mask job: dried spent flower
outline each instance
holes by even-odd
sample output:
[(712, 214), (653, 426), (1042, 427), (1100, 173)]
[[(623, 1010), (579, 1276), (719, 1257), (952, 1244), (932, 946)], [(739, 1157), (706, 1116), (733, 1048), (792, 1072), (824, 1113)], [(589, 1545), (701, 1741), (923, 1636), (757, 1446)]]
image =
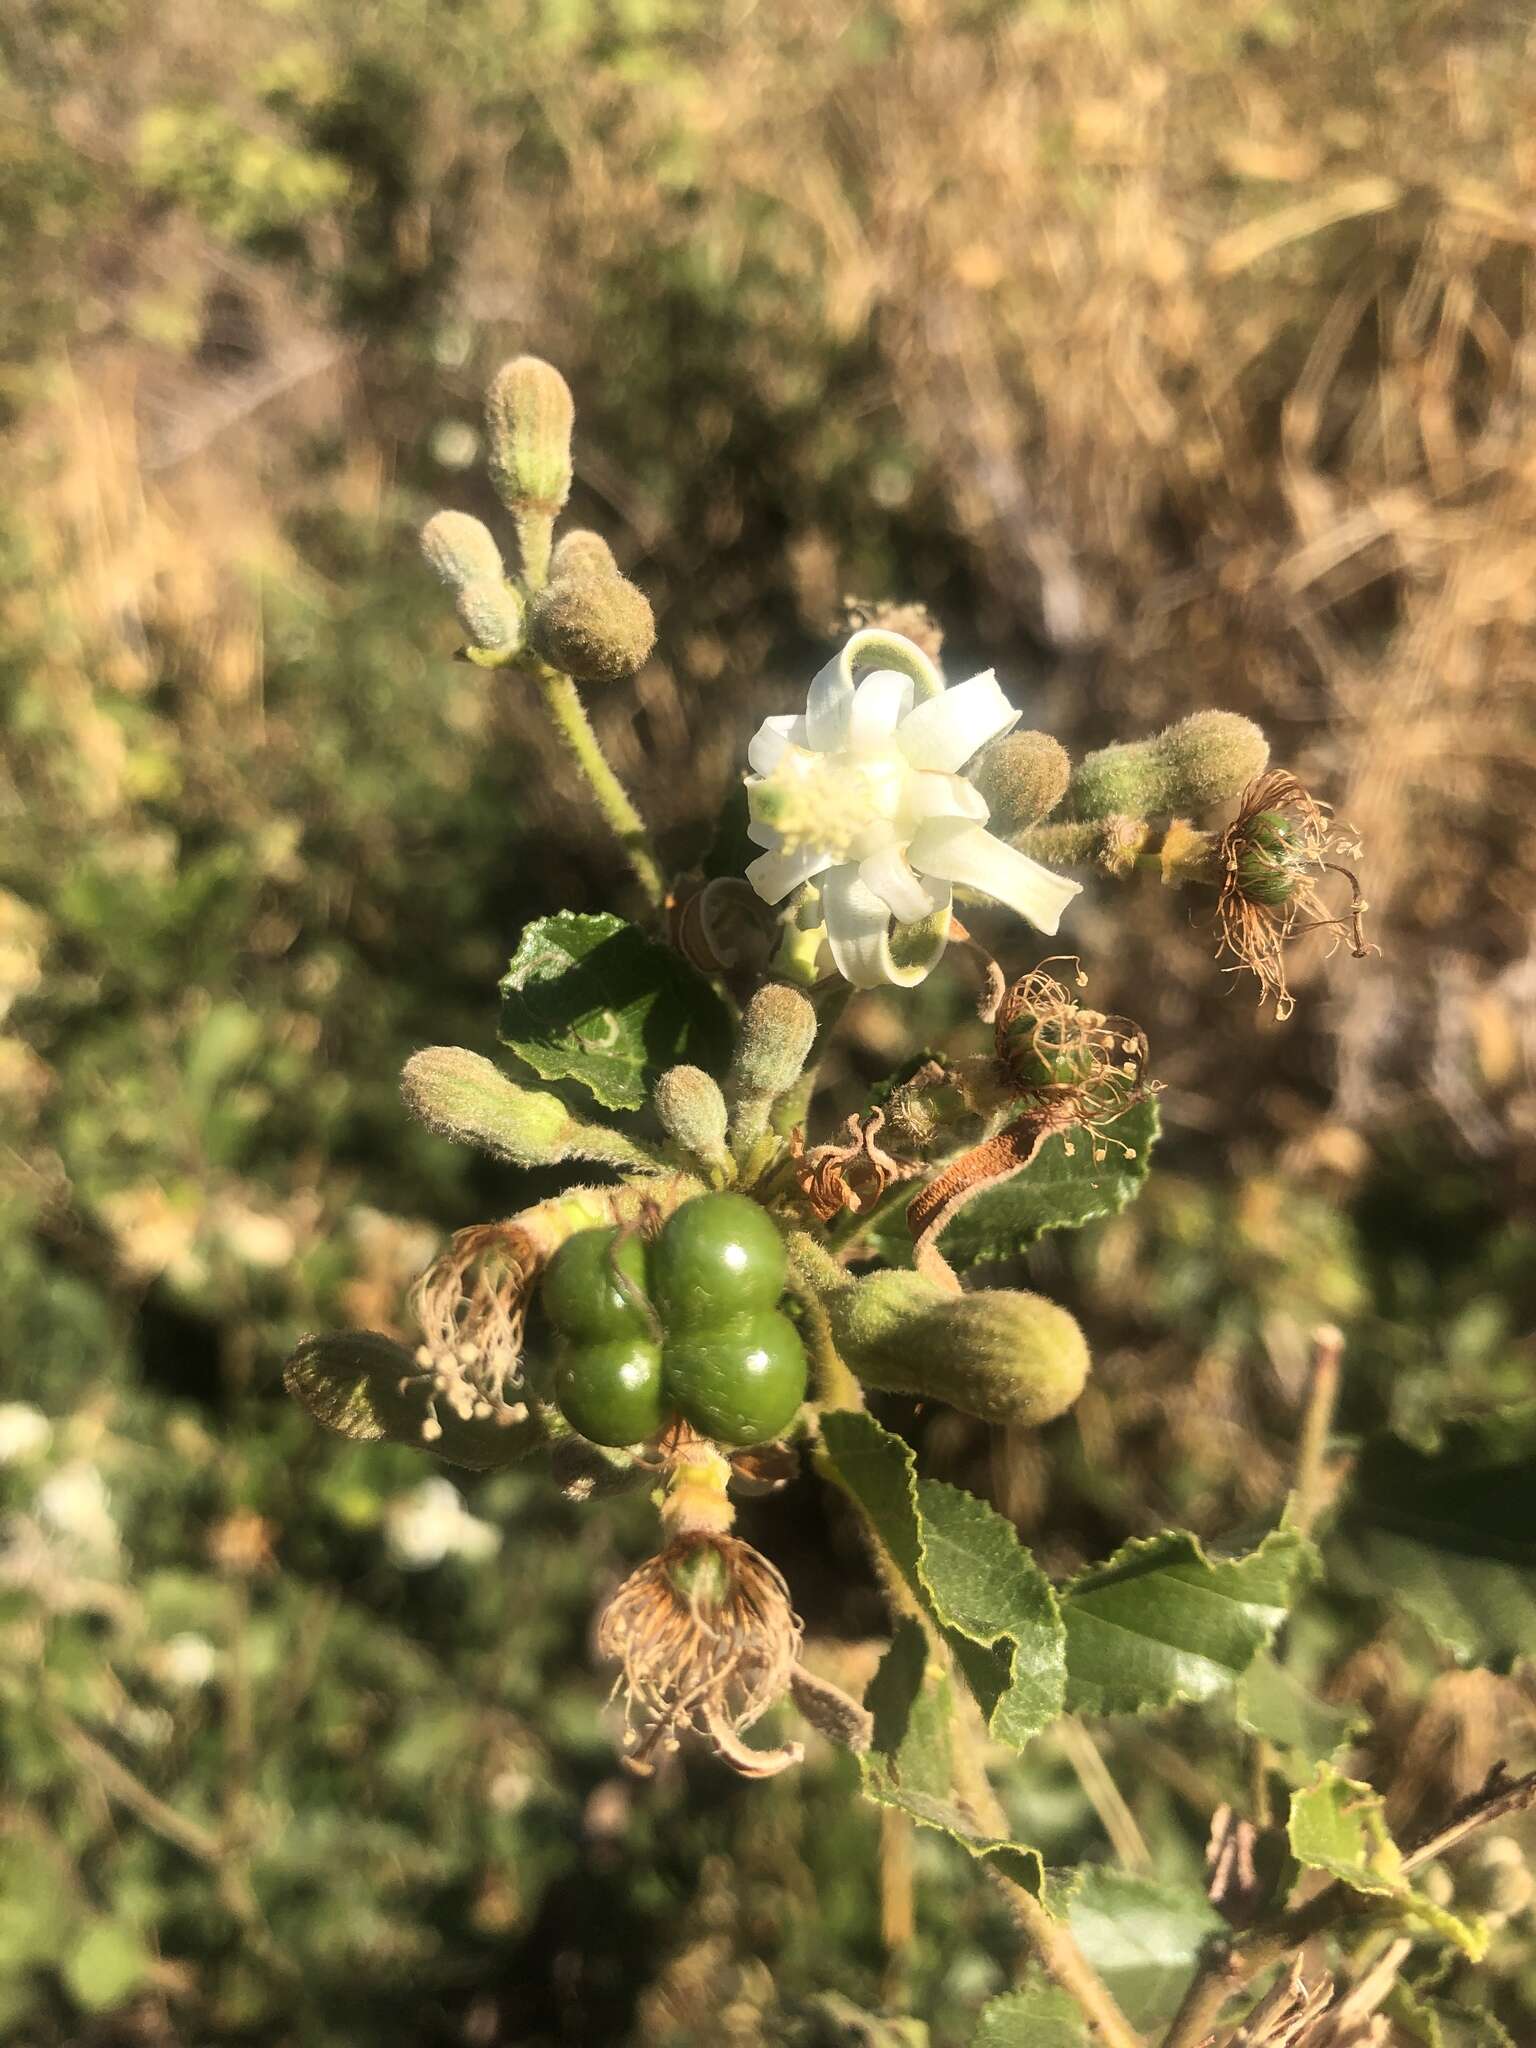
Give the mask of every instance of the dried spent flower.
[[(1045, 962), (1010, 987), (999, 1006), (994, 1024), (996, 1057), (1016, 1095), (1047, 1120), (1050, 1129), (1068, 1132), (1064, 1147), (1070, 1156), (1074, 1148), (1070, 1132), (1080, 1128), (1089, 1136), (1095, 1160), (1102, 1163), (1112, 1142), (1127, 1158), (1135, 1157), (1134, 1149), (1104, 1134), (1100, 1126), (1120, 1115), (1148, 1089), (1143, 1077), (1148, 1051), (1146, 1036), (1136, 1024), (1081, 1005), (1048, 969), (1057, 962)], [(1074, 959), (1077, 985), (1086, 986), (1086, 978)]]
[[(1295, 1007), (1286, 976), (1284, 948), (1293, 935), (1316, 929), (1331, 930), (1335, 946), (1346, 938), (1354, 958), (1364, 958), (1371, 949), (1363, 937), (1363, 919), (1367, 909), (1355, 873), (1332, 855), (1358, 856), (1358, 845), (1333, 825), (1328, 807), (1315, 800), (1289, 771), (1275, 770), (1256, 779), (1244, 793), (1238, 816), (1220, 837), (1216, 853), (1221, 877), (1216, 919), (1219, 934), (1218, 957), (1231, 953), (1235, 963), (1228, 972), (1252, 971), (1260, 985), (1260, 1003), (1273, 996), (1277, 1018), (1285, 1019)], [(1318, 893), (1318, 879), (1326, 872), (1339, 874), (1350, 884), (1350, 904), (1342, 916), (1332, 916)]]
[(424, 1401), (423, 1442), (436, 1443), (444, 1432), (436, 1407), (440, 1399), (460, 1420), (492, 1420), (506, 1428), (526, 1418), (526, 1403), (506, 1399), (519, 1382), (524, 1323), (539, 1264), (515, 1224), (497, 1223), (462, 1229), (416, 1283), (411, 1294), (411, 1309), (423, 1339), (415, 1354), (415, 1371), (400, 1382), (401, 1393), (419, 1392)]

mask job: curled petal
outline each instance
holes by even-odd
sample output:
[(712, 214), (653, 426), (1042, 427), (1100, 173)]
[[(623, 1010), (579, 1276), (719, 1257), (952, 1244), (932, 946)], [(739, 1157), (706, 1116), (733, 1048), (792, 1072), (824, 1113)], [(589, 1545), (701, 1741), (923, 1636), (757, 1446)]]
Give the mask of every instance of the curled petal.
[(1012, 729), (1022, 715), (1009, 704), (992, 671), (986, 671), (917, 706), (901, 723), (895, 737), (904, 755), (914, 768), (954, 774), (988, 741)]
[(973, 785), (958, 775), (924, 772), (913, 775), (908, 798), (909, 814), (918, 820), (946, 817), (964, 818), (979, 823), (985, 823), (990, 814), (986, 801)]
[[(934, 918), (934, 929), (926, 932), (920, 922), (916, 928), (918, 940), (909, 959), (898, 960), (892, 949), (891, 913), (885, 901), (868, 886), (854, 863), (846, 863), (833, 869), (822, 884), (822, 905), (830, 950), (839, 973), (855, 987), (914, 986), (926, 978), (945, 948), (948, 920), (948, 891)], [(913, 929), (903, 920), (904, 933)]]
[(854, 687), (846, 671), (843, 650), (820, 670), (809, 687), (805, 717), (806, 745), (819, 752), (833, 751), (845, 745), (854, 693)]
[(749, 818), (745, 828), (745, 835), (751, 843), (769, 851), (777, 851), (782, 839), (782, 833), (774, 826)]
[(846, 744), (855, 752), (870, 751), (888, 742), (912, 707), (914, 691), (913, 679), (888, 668), (864, 676), (856, 686), (850, 710)]
[(777, 715), (766, 718), (749, 744), (747, 757), (750, 768), (758, 775), (768, 775), (792, 746), (808, 745), (804, 717), (788, 715)]
[(859, 862), (859, 877), (866, 887), (879, 897), (898, 920), (911, 923), (930, 916), (947, 902), (950, 892), (944, 884), (933, 884), (919, 877), (913, 870), (900, 848), (892, 846)]
[(964, 820), (936, 819), (920, 825), (908, 849), (908, 858), (919, 873), (958, 883), (1001, 901), (1045, 934), (1056, 934), (1062, 912), (1081, 889), (1080, 884), (1058, 875), (975, 824)]
[(802, 849), (793, 853), (766, 852), (748, 864), (745, 870), (746, 878), (758, 895), (769, 903), (778, 903), (800, 885), (820, 874), (833, 865), (835, 856), (816, 849)]

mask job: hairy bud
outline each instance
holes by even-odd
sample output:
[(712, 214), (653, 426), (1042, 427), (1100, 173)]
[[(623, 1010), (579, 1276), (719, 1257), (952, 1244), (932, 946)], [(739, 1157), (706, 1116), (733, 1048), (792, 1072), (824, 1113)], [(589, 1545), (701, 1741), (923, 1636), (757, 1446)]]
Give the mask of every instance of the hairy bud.
[(409, 1110), (434, 1133), (477, 1147), (518, 1166), (545, 1166), (575, 1159), (646, 1168), (655, 1163), (621, 1133), (581, 1122), (554, 1094), (520, 1087), (505, 1077), (490, 1061), (461, 1047), (424, 1048), (407, 1062), (401, 1077), (401, 1092)]
[(1082, 1392), (1091, 1362), (1081, 1330), (1069, 1313), (1042, 1297), (1022, 1291), (990, 1290), (967, 1294), (952, 1292), (910, 1271), (876, 1272), (825, 1297), (836, 1346), (859, 1379), (871, 1388), (940, 1400), (992, 1424), (1035, 1428), (1066, 1411)]
[(989, 742), (966, 768), (967, 776), (989, 805), (992, 829), (1005, 836), (1023, 830), (1048, 815), (1059, 804), (1068, 787), (1072, 769), (1066, 751), (1055, 739), (1045, 733), (1014, 731)]
[(546, 661), (580, 680), (609, 683), (635, 673), (649, 656), (656, 635), (650, 604), (639, 589), (622, 576), (605, 541), (595, 534), (579, 531), (563, 537), (553, 556), (549, 585), (534, 598), (529, 621), (529, 640)]
[(653, 1095), (657, 1115), (666, 1134), (696, 1158), (716, 1167), (726, 1163), (727, 1108), (722, 1091), (714, 1079), (697, 1067), (682, 1064), (666, 1071), (658, 1078)]
[(1073, 775), (1066, 796), (1070, 815), (1084, 820), (1119, 816), (1140, 819), (1172, 812), (1198, 811), (1237, 797), (1265, 770), (1269, 748), (1261, 730), (1251, 721), (1236, 714), (1216, 711), (1193, 714), (1150, 740), (1111, 746), (1086, 756)]
[(422, 530), (421, 545), (429, 565), (454, 596), (456, 613), (475, 647), (491, 653), (516, 649), (522, 641), (523, 607), (519, 594), (506, 582), (501, 556), (494, 537), (481, 522), (463, 513), (444, 511), (435, 515)]
[(817, 1019), (813, 1005), (801, 991), (782, 983), (769, 983), (758, 990), (744, 1008), (725, 1090), (731, 1103), (730, 1138), (733, 1150), (742, 1159), (765, 1130), (774, 1101), (799, 1079), (816, 1037)]
[(504, 365), (491, 384), (486, 403), (491, 479), (511, 514), (518, 534), (524, 576), (532, 586), (542, 584), (548, 568), (553, 523), (569, 494), (572, 478), (571, 441), (575, 406), (568, 386), (556, 368), (538, 358), (524, 355)]

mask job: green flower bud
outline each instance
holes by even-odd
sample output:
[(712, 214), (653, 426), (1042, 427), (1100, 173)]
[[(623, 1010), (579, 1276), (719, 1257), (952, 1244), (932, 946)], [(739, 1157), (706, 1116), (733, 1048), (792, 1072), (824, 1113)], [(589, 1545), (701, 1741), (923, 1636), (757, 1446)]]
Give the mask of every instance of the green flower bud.
[(635, 673), (648, 657), (655, 640), (654, 616), (643, 593), (619, 573), (606, 544), (595, 534), (575, 533), (563, 538), (555, 558), (551, 582), (536, 595), (530, 610), (529, 641), (548, 663), (580, 680), (610, 683)]
[(487, 526), (470, 515), (450, 510), (436, 513), (423, 528), (420, 538), (424, 557), (445, 586), (456, 591), (476, 583), (502, 581), (505, 570), (497, 543)]
[(725, 1089), (731, 1105), (730, 1142), (737, 1159), (743, 1161), (767, 1129), (773, 1105), (800, 1078), (816, 1036), (817, 1018), (813, 1004), (801, 991), (783, 983), (770, 983), (759, 989), (745, 1007)]
[(658, 1117), (667, 1135), (696, 1158), (714, 1166), (724, 1166), (727, 1160), (726, 1145), (727, 1111), (724, 1095), (714, 1079), (695, 1066), (680, 1065), (663, 1072), (655, 1086), (653, 1098)]
[(1149, 741), (1112, 745), (1085, 757), (1073, 775), (1066, 795), (1069, 814), (1082, 820), (1122, 816), (1132, 819), (1207, 808), (1236, 797), (1264, 771), (1269, 747), (1260, 729), (1251, 721), (1236, 714), (1216, 711), (1195, 713)]
[(859, 1380), (872, 1388), (938, 1399), (992, 1424), (1034, 1428), (1067, 1411), (1083, 1390), (1090, 1362), (1082, 1332), (1070, 1314), (1042, 1297), (1021, 1291), (991, 1290), (965, 1294), (951, 1292), (911, 1271), (876, 1272), (825, 1297), (836, 1346)]
[(1014, 731), (990, 742), (968, 765), (964, 772), (989, 805), (991, 829), (1004, 836), (1023, 830), (1049, 814), (1059, 804), (1068, 787), (1072, 769), (1066, 751), (1055, 739), (1045, 733)]
[(487, 652), (510, 652), (522, 644), (523, 607), (520, 595), (506, 582), (502, 560), (494, 537), (480, 521), (459, 512), (446, 511), (436, 514), (422, 530), (421, 545), (429, 565), (454, 596), (455, 610), (474, 647)]
[(575, 406), (568, 386), (558, 371), (537, 357), (524, 356), (507, 363), (497, 374), (488, 391), (486, 409), (492, 483), (513, 517), (518, 535), (524, 576), (530, 585), (541, 585), (547, 571), (553, 522), (567, 500), (572, 480), (571, 441)]
[(423, 1049), (407, 1062), (401, 1077), (401, 1092), (409, 1110), (432, 1131), (460, 1143), (470, 1144), (513, 1164), (526, 1167), (552, 1165), (575, 1159), (649, 1169), (656, 1163), (641, 1148), (616, 1131), (582, 1122), (552, 1093), (524, 1088), (507, 1079), (490, 1061), (463, 1048), (442, 1046)]

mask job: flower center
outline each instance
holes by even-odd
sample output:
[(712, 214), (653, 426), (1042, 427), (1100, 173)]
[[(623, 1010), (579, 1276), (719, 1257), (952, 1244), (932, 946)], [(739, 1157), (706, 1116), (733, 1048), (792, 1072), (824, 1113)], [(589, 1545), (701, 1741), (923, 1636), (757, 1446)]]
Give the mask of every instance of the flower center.
[(796, 747), (790, 749), (752, 794), (752, 812), (757, 821), (778, 831), (783, 853), (816, 852), (841, 860), (849, 857), (859, 839), (873, 825), (896, 817), (907, 771), (894, 749), (870, 756), (843, 751), (827, 754)]

